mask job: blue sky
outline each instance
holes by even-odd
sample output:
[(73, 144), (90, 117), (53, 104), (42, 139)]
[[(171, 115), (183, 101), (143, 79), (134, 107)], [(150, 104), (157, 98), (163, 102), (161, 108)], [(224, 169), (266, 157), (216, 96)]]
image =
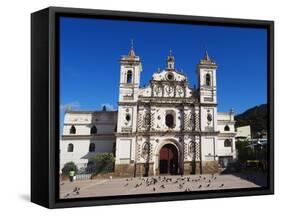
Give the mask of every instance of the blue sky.
[(218, 111), (229, 111), (232, 107), (236, 114), (240, 113), (255, 105), (266, 103), (267, 99), (267, 35), (265, 29), (195, 25), (179, 24), (169, 24), (150, 22), (120, 21), (84, 18), (65, 18), (60, 19), (60, 93), (61, 121), (63, 117), (63, 110), (70, 105), (73, 109), (88, 110), (99, 110), (103, 104), (107, 104), (116, 109), (117, 108), (120, 65), (119, 60), (121, 55), (125, 55), (129, 52), (131, 39), (133, 39), (135, 51), (142, 59), (143, 69), (141, 76), (141, 86), (147, 84), (158, 67), (164, 69), (166, 65), (166, 58), (171, 48), (175, 59), (175, 67), (179, 70), (183, 70), (192, 86), (197, 85), (197, 79), (195, 71), (197, 64), (204, 54), (206, 48), (210, 56), (218, 63), (217, 78)]

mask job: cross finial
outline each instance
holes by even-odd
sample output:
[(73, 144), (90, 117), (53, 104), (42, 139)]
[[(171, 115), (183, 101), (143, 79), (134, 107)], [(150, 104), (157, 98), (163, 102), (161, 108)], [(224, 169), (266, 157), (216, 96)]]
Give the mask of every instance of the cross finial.
[(133, 48), (134, 43), (133, 45), (133, 39), (131, 39), (131, 48), (129, 52), (128, 56), (133, 57), (135, 57), (134, 46)]
[(134, 46), (134, 41), (135, 40), (131, 39), (131, 46), (132, 50)]
[(172, 50), (170, 49), (169, 51), (169, 55), (172, 56)]

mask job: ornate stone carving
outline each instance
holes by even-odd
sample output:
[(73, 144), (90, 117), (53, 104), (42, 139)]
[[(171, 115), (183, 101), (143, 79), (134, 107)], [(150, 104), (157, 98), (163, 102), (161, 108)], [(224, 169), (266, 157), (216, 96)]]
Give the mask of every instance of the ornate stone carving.
[(184, 114), (184, 128), (185, 130), (194, 131), (195, 129), (195, 114), (193, 113), (189, 113), (191, 114)]
[(147, 160), (148, 155), (149, 157), (150, 148), (150, 144), (148, 142), (144, 142), (144, 143), (141, 150), (141, 157), (146, 160)]
[(199, 113), (195, 113), (195, 130), (198, 131), (200, 130), (200, 122)]
[(141, 112), (140, 114), (139, 112), (137, 126), (139, 130), (142, 126), (143, 124), (143, 118)]
[(154, 111), (152, 114), (151, 112), (151, 119), (150, 123), (151, 125), (151, 129), (154, 129), (155, 115)]
[(150, 127), (151, 121), (150, 113), (146, 113), (144, 116), (143, 127), (147, 129)]

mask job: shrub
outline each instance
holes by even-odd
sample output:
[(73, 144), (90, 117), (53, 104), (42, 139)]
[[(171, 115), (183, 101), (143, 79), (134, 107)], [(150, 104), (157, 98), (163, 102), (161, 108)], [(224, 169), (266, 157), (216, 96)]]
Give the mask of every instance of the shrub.
[(62, 170), (62, 174), (66, 176), (68, 176), (70, 171), (73, 170), (74, 170), (74, 171), (76, 174), (78, 169), (75, 163), (73, 162), (69, 162), (65, 164)]
[(95, 170), (93, 174), (94, 175), (95, 175), (102, 173), (106, 173), (113, 172), (114, 168), (114, 164), (115, 160), (114, 155), (111, 153), (97, 153), (94, 157), (89, 160), (95, 164)]

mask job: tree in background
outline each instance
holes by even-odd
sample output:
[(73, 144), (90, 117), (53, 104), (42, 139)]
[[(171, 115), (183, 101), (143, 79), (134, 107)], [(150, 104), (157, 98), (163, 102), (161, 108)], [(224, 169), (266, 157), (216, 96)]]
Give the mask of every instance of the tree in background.
[(73, 162), (69, 162), (65, 164), (62, 170), (62, 174), (65, 176), (68, 176), (70, 171), (74, 171), (76, 175), (78, 169), (75, 163)]
[(112, 172), (114, 171), (114, 165), (115, 159), (113, 153), (97, 153), (94, 157), (89, 160), (94, 163), (95, 167), (95, 172), (94, 170), (93, 175), (102, 174)]

